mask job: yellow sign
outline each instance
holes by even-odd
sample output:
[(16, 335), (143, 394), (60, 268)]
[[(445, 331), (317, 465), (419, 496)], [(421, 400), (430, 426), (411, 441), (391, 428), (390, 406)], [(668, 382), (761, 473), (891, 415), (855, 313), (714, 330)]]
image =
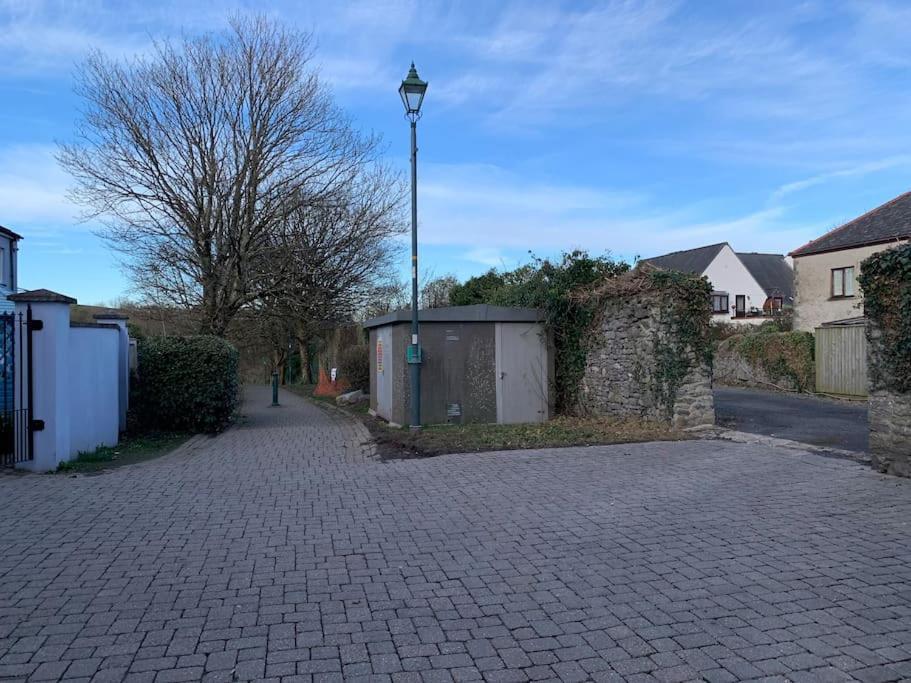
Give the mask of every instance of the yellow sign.
[(376, 349), (376, 363), (377, 373), (383, 373), (383, 347), (382, 340), (377, 340)]

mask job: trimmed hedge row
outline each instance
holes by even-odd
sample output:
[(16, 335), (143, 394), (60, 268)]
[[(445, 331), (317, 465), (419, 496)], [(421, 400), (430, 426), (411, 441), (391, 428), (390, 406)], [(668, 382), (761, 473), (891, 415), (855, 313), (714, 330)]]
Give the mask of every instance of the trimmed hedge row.
[(166, 431), (217, 432), (223, 429), (230, 421), (238, 403), (238, 353), (233, 345), (221, 338), (213, 336), (192, 336), (188, 337), (149, 337), (138, 340), (138, 370), (131, 381), (131, 410), (134, 427)]

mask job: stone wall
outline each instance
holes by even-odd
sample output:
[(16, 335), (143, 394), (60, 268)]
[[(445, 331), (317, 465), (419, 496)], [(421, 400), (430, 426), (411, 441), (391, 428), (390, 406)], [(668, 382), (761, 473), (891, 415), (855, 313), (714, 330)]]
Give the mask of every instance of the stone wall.
[(871, 462), (874, 468), (882, 472), (905, 477), (911, 476), (911, 393), (900, 393), (889, 387), (887, 381), (888, 369), (884, 368), (882, 334), (874, 322), (867, 320), (867, 331), (868, 375), (870, 382), (869, 409), (869, 443), (871, 454)]
[(874, 467), (880, 471), (900, 476), (911, 477), (911, 394), (899, 394), (888, 391), (880, 390), (871, 393), (869, 399), (869, 441), (871, 452), (871, 461)]
[[(679, 427), (713, 425), (715, 420), (712, 390), (712, 364), (688, 341), (682, 338), (673, 305), (673, 299), (665, 292), (650, 291), (610, 299), (604, 302), (599, 321), (592, 333), (579, 398), (582, 411), (589, 414), (642, 418), (665, 421)], [(707, 329), (709, 316), (707, 311), (704, 323)]]

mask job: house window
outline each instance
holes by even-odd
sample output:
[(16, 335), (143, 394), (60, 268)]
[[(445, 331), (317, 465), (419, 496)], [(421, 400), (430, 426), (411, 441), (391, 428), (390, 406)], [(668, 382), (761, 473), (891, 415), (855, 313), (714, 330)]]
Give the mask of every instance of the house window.
[(832, 297), (849, 297), (854, 296), (854, 267), (845, 267), (832, 269), (831, 282), (831, 287)]
[(716, 314), (727, 313), (729, 308), (729, 296), (726, 294), (712, 294), (711, 298), (712, 306), (712, 312)]

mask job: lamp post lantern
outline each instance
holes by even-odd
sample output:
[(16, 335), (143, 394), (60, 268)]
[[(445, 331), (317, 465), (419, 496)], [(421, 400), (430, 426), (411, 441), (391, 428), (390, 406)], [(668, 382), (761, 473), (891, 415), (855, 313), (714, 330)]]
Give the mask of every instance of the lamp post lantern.
[(406, 117), (410, 120), (411, 132), (411, 274), (412, 287), (411, 308), (412, 317), (411, 332), (411, 341), (407, 353), (407, 361), (410, 367), (410, 429), (415, 430), (421, 428), (421, 414), (420, 403), (421, 397), (420, 382), (421, 350), (419, 339), (418, 300), (417, 201), (417, 151), (416, 124), (421, 114), (420, 109), (428, 85), (426, 81), (421, 80), (412, 61), (409, 72), (399, 88), (399, 92), (406, 111)]

